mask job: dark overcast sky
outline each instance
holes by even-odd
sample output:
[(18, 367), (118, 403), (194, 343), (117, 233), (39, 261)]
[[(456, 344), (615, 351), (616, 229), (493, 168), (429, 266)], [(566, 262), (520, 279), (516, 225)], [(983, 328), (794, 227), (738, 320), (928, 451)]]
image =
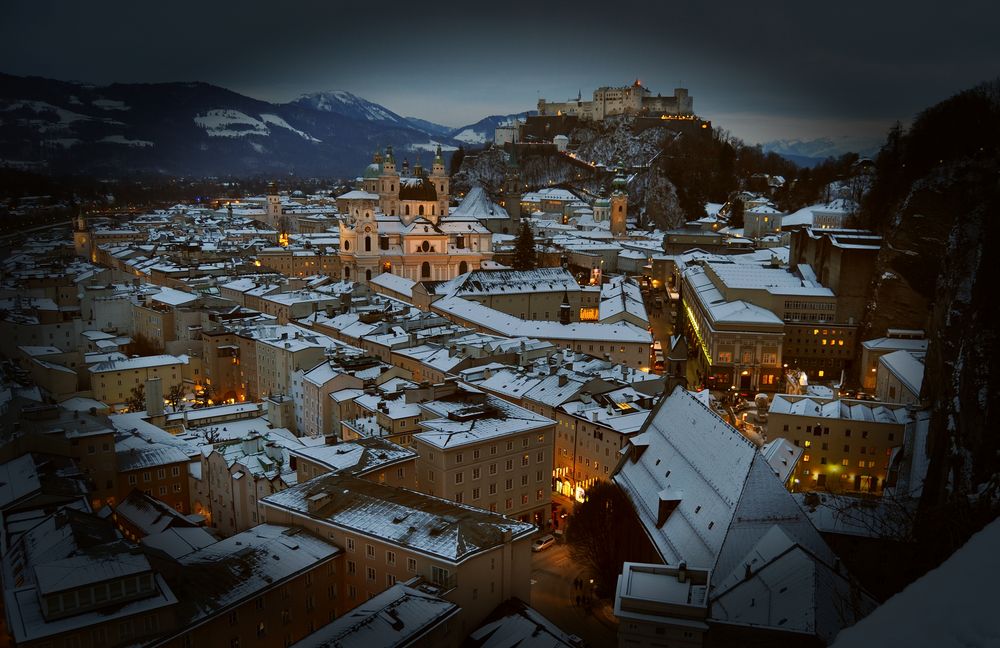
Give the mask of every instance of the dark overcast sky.
[(261, 2), (102, 0), (91, 1), (4, 0), (0, 13), (0, 71), (98, 83), (201, 80), (270, 101), (286, 101), (309, 91), (346, 89), (399, 112), (458, 127), (487, 115), (533, 109), (539, 96), (558, 101), (601, 85), (622, 85), (639, 77), (652, 91), (667, 94), (680, 82), (691, 91), (697, 112), (749, 141), (826, 136), (878, 139), (896, 118), (905, 122), (921, 109), (1000, 72), (1000, 3), (987, 1), (913, 2), (718, 1), (714, 2), (509, 2), (448, 4), (443, 2)]

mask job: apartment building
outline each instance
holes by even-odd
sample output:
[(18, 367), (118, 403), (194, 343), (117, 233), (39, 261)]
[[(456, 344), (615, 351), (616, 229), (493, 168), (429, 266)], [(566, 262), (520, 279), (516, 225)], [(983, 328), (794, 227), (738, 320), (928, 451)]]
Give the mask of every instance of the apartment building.
[(413, 447), (417, 453), (417, 476), (420, 491), (501, 514), (544, 527), (551, 516), (551, 491), (552, 453), (555, 422), (495, 396), (470, 392), (457, 392), (454, 397), (424, 402), (420, 406), (425, 414), (419, 425), (424, 431), (413, 436)]
[(438, 587), (442, 598), (460, 604), (462, 610), (456, 621), (463, 636), (479, 625), (499, 603), (514, 596), (525, 600), (530, 597), (531, 539), (535, 526), (473, 507), (339, 473), (327, 473), (262, 500), (268, 524), (297, 524), (345, 550), (338, 573), (341, 577), (335, 608), (337, 616), (398, 583), (417, 576)]
[(169, 393), (171, 389), (182, 386), (184, 377), (183, 373), (184, 367), (189, 361), (188, 356), (157, 355), (124, 359), (114, 359), (99, 363), (89, 367), (93, 398), (117, 409), (126, 408), (126, 402), (132, 395), (133, 390), (153, 379), (160, 379), (164, 394)]
[(798, 470), (792, 482), (794, 490), (827, 490), (835, 492), (850, 491), (881, 494), (893, 453), (904, 444), (904, 430), (911, 416), (908, 407), (899, 404), (778, 394), (773, 398), (768, 414), (769, 438), (784, 438), (803, 449)]

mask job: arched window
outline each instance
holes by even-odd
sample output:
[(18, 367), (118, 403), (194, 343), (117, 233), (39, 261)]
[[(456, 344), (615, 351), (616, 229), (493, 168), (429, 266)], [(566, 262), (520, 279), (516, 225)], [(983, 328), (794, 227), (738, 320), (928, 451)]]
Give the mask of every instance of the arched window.
[(370, 281), (372, 277), (372, 271), (369, 269), (367, 269), (366, 272), (366, 281)]
[(371, 237), (369, 236), (365, 236), (365, 252), (371, 252)]
[(405, 205), (404, 209), (405, 211), (405, 215), (410, 215), (410, 207), (409, 205)]
[(464, 274), (468, 272), (468, 265), (466, 261), (461, 261), (459, 265), (459, 274)]
[(418, 215), (423, 216), (425, 212), (424, 210), (424, 206), (423, 205), (419, 205), (418, 210)]
[(421, 278), (430, 278), (431, 274), (429, 262), (424, 261), (421, 266)]
[(621, 205), (618, 206), (618, 211), (621, 212), (623, 211), (623, 206)]
[(344, 268), (344, 279), (349, 281), (350, 277), (350, 267), (346, 266)]
[(391, 192), (395, 191), (394, 186), (394, 184), (390, 184), (390, 192)]

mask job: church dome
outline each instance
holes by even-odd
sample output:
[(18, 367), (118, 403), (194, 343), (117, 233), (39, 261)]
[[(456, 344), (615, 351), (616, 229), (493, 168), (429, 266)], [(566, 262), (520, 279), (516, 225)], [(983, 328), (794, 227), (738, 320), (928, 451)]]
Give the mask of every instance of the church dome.
[(382, 171), (382, 167), (380, 163), (371, 162), (365, 169), (362, 176), (366, 179), (370, 179), (377, 178), (381, 175)]

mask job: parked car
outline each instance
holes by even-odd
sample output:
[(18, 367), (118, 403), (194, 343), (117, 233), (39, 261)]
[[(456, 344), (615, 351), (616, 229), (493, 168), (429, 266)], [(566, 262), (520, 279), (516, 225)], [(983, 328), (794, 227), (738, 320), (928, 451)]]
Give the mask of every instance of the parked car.
[(532, 551), (535, 552), (543, 551), (556, 543), (556, 538), (552, 535), (545, 535), (535, 540), (532, 546)]

